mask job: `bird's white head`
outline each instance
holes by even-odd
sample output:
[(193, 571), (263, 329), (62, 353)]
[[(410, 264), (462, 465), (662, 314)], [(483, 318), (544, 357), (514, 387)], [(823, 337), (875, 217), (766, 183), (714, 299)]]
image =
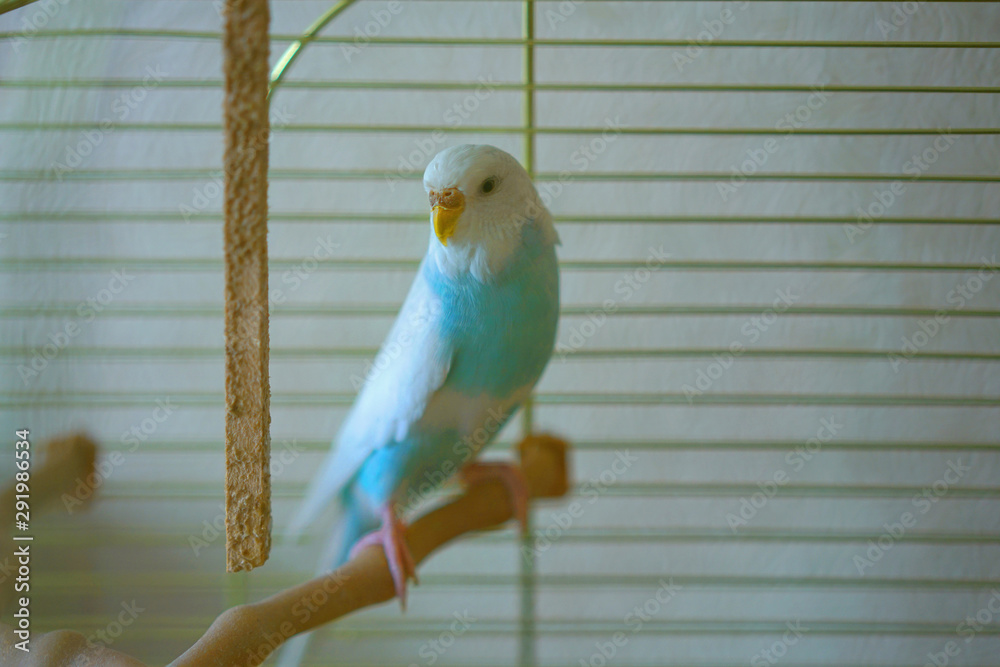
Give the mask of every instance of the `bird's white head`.
[(426, 168), (423, 181), (429, 196), (431, 232), (429, 253), (443, 273), (453, 276), (468, 270), (481, 282), (486, 282), (502, 271), (524, 241), (526, 227), (531, 226), (536, 233), (529, 236), (539, 242), (552, 244), (559, 242), (550, 214), (542, 202), (528, 174), (510, 154), (490, 145), (459, 145), (445, 150), (436, 155)]

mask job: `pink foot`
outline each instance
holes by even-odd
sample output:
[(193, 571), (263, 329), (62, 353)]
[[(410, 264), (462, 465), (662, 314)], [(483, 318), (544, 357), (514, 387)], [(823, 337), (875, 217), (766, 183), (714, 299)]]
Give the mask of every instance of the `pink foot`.
[(412, 578), (415, 583), (419, 583), (416, 573), (415, 563), (404, 537), (405, 526), (395, 515), (390, 507), (386, 506), (381, 512), (383, 523), (379, 529), (361, 538), (352, 548), (348, 557), (353, 559), (361, 550), (376, 543), (382, 546), (402, 609), (406, 609), (407, 580)]
[(464, 466), (461, 471), (462, 478), (468, 485), (483, 481), (496, 479), (502, 482), (509, 493), (514, 516), (520, 525), (522, 534), (527, 534), (528, 489), (526, 481), (520, 468), (513, 464), (502, 462), (473, 462)]

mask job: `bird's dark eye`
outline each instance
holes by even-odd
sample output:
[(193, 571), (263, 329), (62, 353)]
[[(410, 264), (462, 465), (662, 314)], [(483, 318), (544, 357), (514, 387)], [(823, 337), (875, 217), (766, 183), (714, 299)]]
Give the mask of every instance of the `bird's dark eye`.
[(489, 177), (482, 183), (481, 188), (481, 193), (488, 194), (494, 190), (497, 184), (497, 177)]

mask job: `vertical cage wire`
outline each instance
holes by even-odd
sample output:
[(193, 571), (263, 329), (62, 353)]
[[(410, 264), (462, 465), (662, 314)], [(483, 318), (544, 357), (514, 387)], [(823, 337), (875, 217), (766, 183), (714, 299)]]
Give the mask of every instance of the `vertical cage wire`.
[[(525, 41), (524, 51), (522, 56), (524, 63), (524, 149), (523, 166), (533, 180), (535, 176), (535, 111), (534, 68), (535, 6), (533, 0), (524, 0), (523, 9), (523, 30), (522, 35)], [(520, 611), (519, 664), (532, 667), (536, 664), (535, 627), (535, 581), (534, 556), (519, 559), (521, 604)], [(533, 396), (529, 396), (522, 409), (522, 432), (525, 436), (533, 431)], [(521, 553), (531, 553), (533, 525), (529, 514), (524, 528), (526, 532), (522, 539)]]

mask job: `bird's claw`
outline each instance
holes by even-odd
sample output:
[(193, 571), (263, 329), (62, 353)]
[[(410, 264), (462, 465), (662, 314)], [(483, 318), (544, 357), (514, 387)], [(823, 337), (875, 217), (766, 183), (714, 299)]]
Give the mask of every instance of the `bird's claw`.
[(488, 480), (498, 480), (505, 486), (510, 497), (514, 517), (519, 523), (522, 535), (528, 534), (528, 501), (529, 495), (527, 483), (519, 466), (504, 462), (477, 462), (466, 464), (461, 471), (461, 475), (464, 482), (469, 485)]
[(363, 537), (352, 547), (349, 557), (353, 559), (361, 550), (376, 543), (382, 546), (393, 581), (396, 593), (400, 599), (401, 607), (405, 612), (407, 595), (407, 581), (412, 578), (415, 584), (419, 584), (414, 560), (405, 539), (405, 524), (397, 518), (389, 507), (382, 511), (383, 524), (379, 529)]

